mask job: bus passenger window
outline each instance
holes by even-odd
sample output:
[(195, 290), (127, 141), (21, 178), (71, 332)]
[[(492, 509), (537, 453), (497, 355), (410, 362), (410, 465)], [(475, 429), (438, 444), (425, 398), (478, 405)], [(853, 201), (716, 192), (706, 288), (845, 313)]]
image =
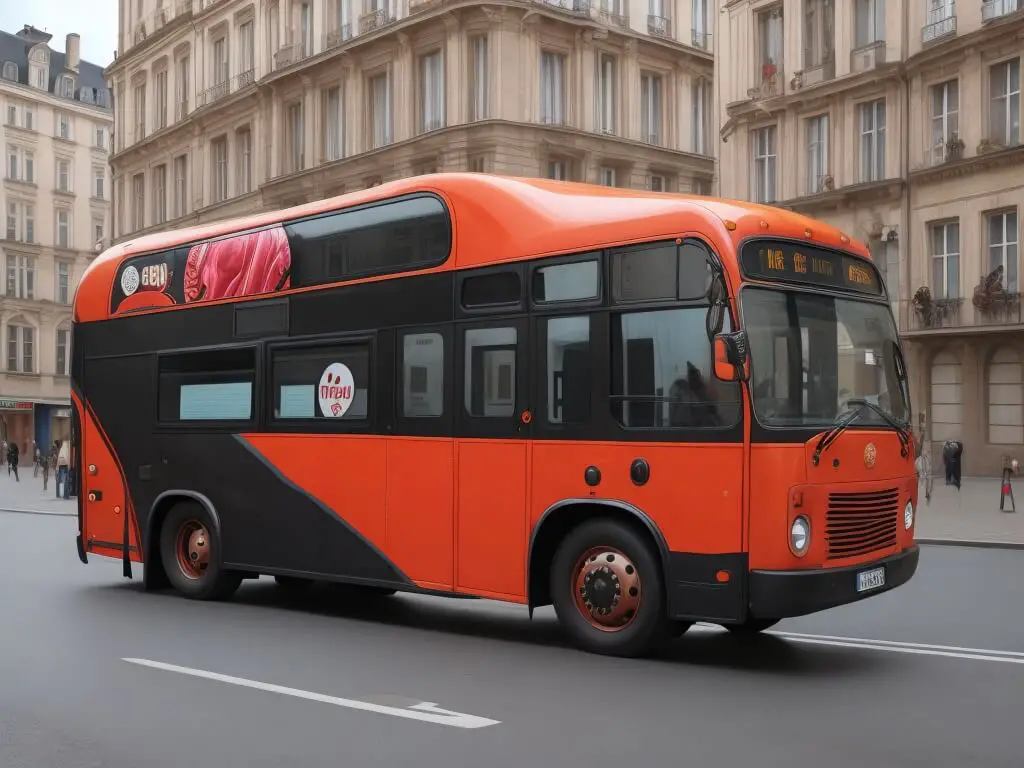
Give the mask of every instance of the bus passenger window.
[(403, 398), (402, 413), (403, 417), (438, 417), (443, 415), (444, 403), (444, 340), (440, 333), (411, 333), (404, 336), (403, 346), (402, 383)]
[(465, 330), (465, 409), (470, 416), (510, 418), (515, 415), (517, 331), (514, 327), (490, 328)]
[(613, 325), (613, 374), (612, 413), (623, 427), (665, 429), (732, 427), (738, 422), (740, 411), (739, 389), (737, 383), (720, 381), (713, 374), (712, 350), (704, 328), (706, 306), (622, 314)]
[(543, 303), (573, 301), (581, 301), (598, 298), (600, 294), (599, 269), (599, 262), (595, 259), (566, 264), (557, 264), (538, 268), (534, 271), (532, 281), (533, 298), (536, 303)]
[(518, 304), (521, 299), (521, 287), (519, 275), (512, 271), (503, 271), (489, 274), (467, 277), (463, 283), (462, 290), (462, 306), (468, 309), (482, 307)]
[(589, 422), (590, 417), (590, 401), (592, 385), (592, 368), (590, 346), (590, 316), (551, 318), (547, 323), (547, 374), (546, 381), (547, 421), (553, 424)]
[(158, 366), (158, 421), (163, 422), (196, 421), (248, 421), (252, 419), (255, 375), (255, 352), (253, 348), (231, 348), (160, 355)]
[(274, 420), (323, 420), (352, 421), (365, 420), (368, 415), (368, 400), (370, 348), (367, 343), (280, 349), (275, 350), (272, 356), (273, 416)]

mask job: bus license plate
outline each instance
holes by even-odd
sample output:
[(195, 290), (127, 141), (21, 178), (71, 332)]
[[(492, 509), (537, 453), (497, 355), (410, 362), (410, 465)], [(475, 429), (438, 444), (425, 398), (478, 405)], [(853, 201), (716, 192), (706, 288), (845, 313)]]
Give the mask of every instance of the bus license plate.
[(885, 585), (885, 568), (883, 567), (861, 572), (857, 574), (857, 593), (879, 588)]

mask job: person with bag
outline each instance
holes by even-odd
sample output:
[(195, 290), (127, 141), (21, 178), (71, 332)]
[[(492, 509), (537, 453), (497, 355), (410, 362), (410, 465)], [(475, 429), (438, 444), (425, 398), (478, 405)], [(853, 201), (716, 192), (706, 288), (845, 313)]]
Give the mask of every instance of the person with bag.
[(61, 498), (61, 489), (63, 485), (63, 499), (70, 499), (69, 455), (70, 453), (70, 447), (68, 441), (55, 441), (55, 447), (57, 447), (57, 478), (55, 487), (57, 498)]

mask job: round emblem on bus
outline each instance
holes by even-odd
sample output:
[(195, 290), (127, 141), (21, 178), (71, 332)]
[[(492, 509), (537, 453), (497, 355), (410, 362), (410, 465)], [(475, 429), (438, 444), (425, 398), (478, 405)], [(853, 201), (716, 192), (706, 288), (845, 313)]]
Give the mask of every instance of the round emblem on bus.
[(123, 272), (121, 276), (120, 282), (122, 290), (125, 296), (130, 296), (138, 289), (140, 282), (140, 275), (138, 269), (134, 266), (128, 266)]
[(866, 468), (873, 468), (876, 461), (876, 448), (873, 443), (869, 443), (865, 446), (864, 453), (864, 463)]
[(355, 394), (354, 378), (349, 368), (341, 363), (333, 363), (326, 368), (321, 377), (318, 392), (321, 413), (327, 418), (341, 418), (351, 407)]

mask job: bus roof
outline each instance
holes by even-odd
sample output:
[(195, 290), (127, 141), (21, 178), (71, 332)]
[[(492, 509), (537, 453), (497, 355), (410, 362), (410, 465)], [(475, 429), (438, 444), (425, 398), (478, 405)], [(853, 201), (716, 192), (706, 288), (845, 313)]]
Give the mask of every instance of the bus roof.
[[(433, 192), (443, 199), (451, 212), (454, 232), (452, 254), (444, 264), (422, 272), (450, 270), (602, 248), (611, 245), (696, 233), (704, 234), (719, 251), (731, 284), (740, 282), (735, 250), (741, 241), (752, 236), (791, 238), (869, 258), (866, 247), (827, 224), (787, 210), (752, 203), (699, 196), (617, 188), (579, 183), (472, 173), (440, 173), (406, 178), (363, 190), (288, 208), (186, 228), (169, 230), (133, 238), (107, 249), (88, 266), (75, 295), (74, 314), (77, 323), (101, 320), (111, 317), (111, 293), (118, 268), (125, 260), (138, 255), (155, 253), (359, 205), (415, 193)], [(289, 292), (317, 289), (293, 288)]]

